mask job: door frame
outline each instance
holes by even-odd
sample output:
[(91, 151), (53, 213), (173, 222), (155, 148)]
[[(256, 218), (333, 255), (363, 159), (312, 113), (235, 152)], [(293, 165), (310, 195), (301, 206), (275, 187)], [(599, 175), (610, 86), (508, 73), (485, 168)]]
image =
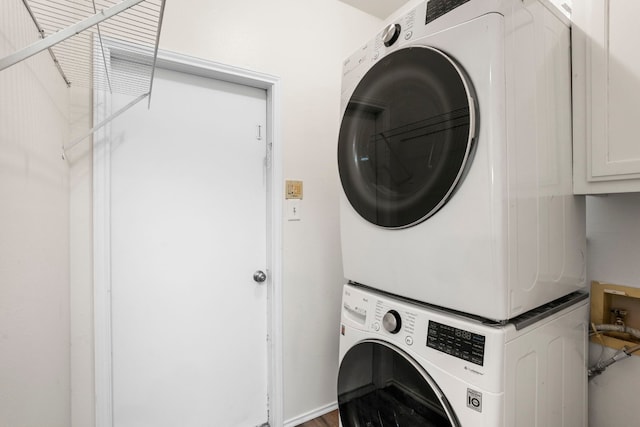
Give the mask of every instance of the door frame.
[[(266, 90), (267, 120), (265, 132), (269, 167), (267, 171), (267, 261), (268, 278), (267, 283), (267, 385), (268, 389), (267, 406), (269, 425), (274, 427), (283, 426), (283, 406), (282, 279), (282, 231), (283, 163), (281, 128), (281, 82), (279, 77), (159, 49), (157, 59), (157, 67)], [(108, 123), (93, 134), (93, 189), (94, 293), (93, 297), (94, 313), (95, 427), (113, 427), (112, 359), (110, 241), (110, 127)], [(111, 97), (109, 93), (95, 90), (93, 94), (93, 123), (102, 123), (111, 113)], [(118, 47), (107, 45), (108, 57), (117, 56)], [(102, 71), (101, 64), (95, 64), (94, 71), (97, 79)]]

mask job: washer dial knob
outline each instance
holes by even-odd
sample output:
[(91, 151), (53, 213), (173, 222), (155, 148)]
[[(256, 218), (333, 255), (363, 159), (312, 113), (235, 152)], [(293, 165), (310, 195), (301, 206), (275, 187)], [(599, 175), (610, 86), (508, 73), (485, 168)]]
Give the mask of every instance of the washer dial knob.
[(395, 334), (399, 332), (401, 328), (401, 318), (399, 313), (394, 310), (389, 310), (383, 317), (382, 322), (384, 329), (393, 334)]
[(391, 24), (385, 28), (382, 34), (382, 40), (385, 46), (388, 47), (395, 43), (399, 36), (401, 31), (401, 27), (400, 24)]

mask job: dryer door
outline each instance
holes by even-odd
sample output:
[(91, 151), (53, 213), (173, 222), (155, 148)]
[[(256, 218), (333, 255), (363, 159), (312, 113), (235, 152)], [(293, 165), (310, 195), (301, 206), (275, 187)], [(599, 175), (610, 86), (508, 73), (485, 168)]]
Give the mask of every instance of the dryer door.
[(440, 50), (424, 47), (413, 47), (398, 50), (384, 57), (367, 72), (356, 88), (345, 110), (340, 129), (338, 147), (338, 166), (343, 189), (353, 208), (366, 220), (377, 225), (390, 228), (408, 227), (425, 220), (445, 205), (464, 176), (475, 146), (476, 127), (478, 122), (473, 90), (461, 67)]
[(341, 363), (338, 378), (338, 400), (340, 417), (343, 427), (385, 427), (389, 426), (400, 427), (460, 427), (459, 423), (445, 396), (424, 369), (408, 356), (398, 349), (384, 342), (371, 340), (359, 343), (346, 353)]

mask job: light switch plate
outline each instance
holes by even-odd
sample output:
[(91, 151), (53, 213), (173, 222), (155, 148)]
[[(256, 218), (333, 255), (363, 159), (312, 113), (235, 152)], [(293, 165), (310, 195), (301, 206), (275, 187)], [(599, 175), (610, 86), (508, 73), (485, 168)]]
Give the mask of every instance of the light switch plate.
[(286, 202), (286, 212), (287, 221), (301, 221), (301, 200), (297, 199), (287, 199)]

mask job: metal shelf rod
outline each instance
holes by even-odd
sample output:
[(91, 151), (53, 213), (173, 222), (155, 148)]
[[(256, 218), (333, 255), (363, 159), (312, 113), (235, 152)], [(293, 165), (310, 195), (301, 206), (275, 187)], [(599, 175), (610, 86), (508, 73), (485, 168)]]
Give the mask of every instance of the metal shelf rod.
[(156, 35), (156, 39), (154, 51), (153, 62), (150, 80), (149, 87), (149, 92), (148, 103), (147, 108), (150, 108), (151, 104), (151, 97), (157, 61), (158, 50), (161, 30), (163, 19), (165, 4), (165, 0), (162, 0), (160, 11), (160, 14), (158, 22), (158, 26)]
[(139, 102), (150, 95), (150, 93), (144, 93), (130, 102), (126, 105), (90, 129), (87, 133), (82, 136), (75, 139), (68, 144), (62, 147), (62, 160), (66, 159), (66, 151), (72, 148), (81, 142), (86, 138), (90, 136), (97, 130), (101, 128), (126, 111), (131, 108)]
[[(54, 63), (57, 68), (59, 73), (67, 86), (67, 87), (71, 87), (71, 83), (68, 79), (63, 70), (55, 54), (51, 48), (48, 48), (49, 53)], [(26, 0), (23, 0), (23, 3), (35, 25), (41, 39), (45, 39), (46, 38), (44, 30), (43, 30)]]

